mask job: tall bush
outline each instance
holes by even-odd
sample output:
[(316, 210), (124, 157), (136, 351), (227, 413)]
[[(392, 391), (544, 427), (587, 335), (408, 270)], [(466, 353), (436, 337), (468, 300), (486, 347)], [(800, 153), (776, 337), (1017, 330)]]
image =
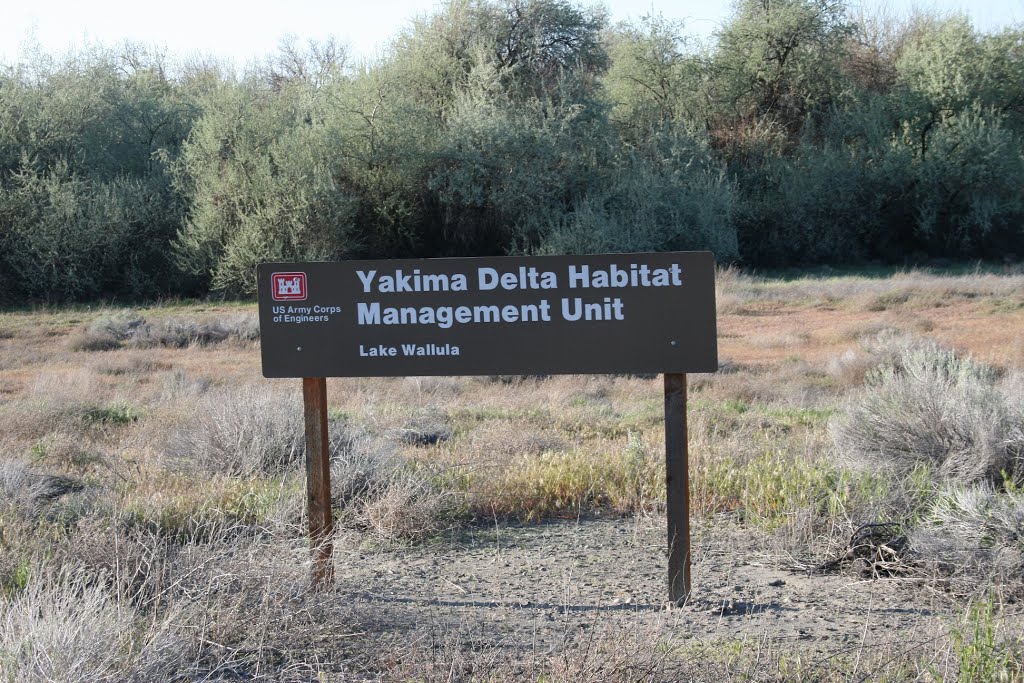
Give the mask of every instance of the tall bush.
[(27, 63), (0, 71), (0, 285), (0, 300), (46, 299), (51, 300), (86, 299), (115, 295), (141, 298), (177, 290), (181, 283), (165, 254), (183, 216), (183, 203), (171, 186), (166, 161), (175, 155), (195, 112), (193, 106), (168, 76), (165, 55), (128, 43), (115, 50), (97, 46), (57, 58), (34, 49)]
[(709, 155), (707, 147), (698, 137), (670, 130), (650, 143), (650, 148), (642, 152), (623, 149), (605, 182), (594, 187), (574, 204), (569, 211), (556, 217), (542, 234), (538, 250), (545, 253), (582, 253), (710, 249), (722, 263), (738, 258), (734, 218), (737, 206), (736, 192), (721, 166)]
[(209, 278), (210, 288), (232, 294), (252, 294), (255, 290), (255, 265), (268, 260), (319, 260), (342, 257), (353, 249), (354, 200), (338, 183), (333, 169), (341, 150), (330, 135), (321, 106), (301, 84), (278, 93), (262, 91), (256, 84), (225, 85), (207, 102), (204, 115), (194, 126), (178, 166), (179, 187), (191, 199), (191, 210), (175, 244), (179, 265), (188, 272)]
[(579, 92), (580, 84), (573, 76), (562, 79), (558, 95), (518, 102), (502, 90), (498, 69), (492, 64), (475, 68), (468, 89), (457, 97), (429, 183), (440, 209), (439, 225), (445, 240), (476, 253), (497, 253), (535, 242), (542, 226), (564, 214), (575, 200), (602, 183), (611, 141), (601, 105)]
[(180, 215), (180, 202), (161, 179), (115, 178), (108, 181), (73, 176), (65, 163), (39, 176), (25, 171), (14, 177), (0, 197), (0, 284), (0, 299), (85, 300), (117, 295), (141, 298), (168, 291), (176, 282), (175, 272), (167, 257), (167, 247), (177, 228), (176, 218)]

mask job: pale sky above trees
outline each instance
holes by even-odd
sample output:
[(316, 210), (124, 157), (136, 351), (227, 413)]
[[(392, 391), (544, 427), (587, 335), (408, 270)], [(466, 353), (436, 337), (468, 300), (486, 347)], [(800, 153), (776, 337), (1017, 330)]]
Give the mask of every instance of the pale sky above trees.
[[(232, 0), (180, 0), (172, 5), (154, 5), (128, 0), (99, 0), (91, 3), (78, 0), (49, 0), (44, 3), (13, 2), (4, 8), (4, 19), (0, 24), (0, 60), (8, 63), (18, 58), (20, 47), (34, 41), (48, 52), (59, 52), (91, 42), (113, 45), (126, 39), (164, 47), (176, 57), (195, 53), (230, 58), (239, 66), (273, 52), (284, 35), (321, 40), (333, 35), (349, 46), (355, 57), (370, 57), (417, 14), (428, 13), (438, 6), (437, 0), (346, 0), (338, 3), (321, 0), (290, 0), (286, 3)], [(730, 14), (731, 0), (605, 0), (613, 21), (628, 20), (654, 11), (672, 19), (684, 19), (689, 33), (706, 36), (715, 32)], [(978, 30), (988, 31), (1024, 21), (1024, 0), (863, 0), (868, 12), (885, 6), (899, 14), (915, 8), (967, 12)]]

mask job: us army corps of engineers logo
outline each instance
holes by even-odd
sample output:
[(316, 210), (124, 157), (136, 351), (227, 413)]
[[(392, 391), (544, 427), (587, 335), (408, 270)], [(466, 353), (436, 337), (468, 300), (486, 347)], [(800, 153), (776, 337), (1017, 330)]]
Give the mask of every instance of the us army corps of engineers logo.
[(307, 282), (306, 273), (301, 272), (272, 273), (272, 298), (276, 301), (301, 301), (307, 299)]

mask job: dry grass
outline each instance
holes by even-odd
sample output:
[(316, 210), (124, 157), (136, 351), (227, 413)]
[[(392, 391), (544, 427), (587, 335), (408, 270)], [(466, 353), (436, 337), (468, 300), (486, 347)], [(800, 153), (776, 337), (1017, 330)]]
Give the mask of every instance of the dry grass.
[(374, 534), (377, 538), (387, 542), (428, 538), (450, 527), (453, 520), (452, 508), (456, 505), (453, 492), (445, 490), (430, 479), (415, 472), (399, 471), (398, 475), (390, 472), (387, 485), (375, 493), (360, 500), (354, 518), (360, 526)]
[[(0, 313), (0, 620), (0, 680), (525, 680), (966, 680), (977, 673), (1020, 677), (1019, 628), (1000, 622), (999, 601), (1019, 598), (1021, 503), (1013, 480), (1021, 442), (1024, 276), (978, 274), (944, 277), (918, 272), (878, 278), (832, 276), (786, 281), (752, 277), (730, 269), (718, 281), (723, 372), (690, 377), (692, 508), (698, 520), (724, 520), (767, 538), (765, 563), (812, 566), (835, 554), (860, 523), (898, 520), (911, 532), (907, 564), (933, 589), (995, 601), (994, 613), (953, 607), (947, 624), (912, 642), (806, 650), (796, 641), (744, 637), (704, 640), (628, 616), (542, 652), (521, 639), (482, 646), (473, 629), (408, 623), (401, 603), (368, 606), (353, 607), (344, 593), (328, 601), (307, 593), (308, 555), (303, 534), (302, 425), (297, 383), (261, 379), (251, 306), (162, 307), (133, 311)], [(663, 514), (664, 482), (661, 379), (657, 377), (574, 377), (330, 379), (331, 467), (339, 549), (375, 562), (414, 565), (419, 549), (451, 543), (453, 554), (507, 521)], [(946, 485), (945, 475), (988, 481), (975, 487)], [(830, 422), (848, 459), (835, 459)], [(900, 461), (898, 478), (878, 463)]]
[(474, 681), (599, 681), (611, 683), (657, 683), (686, 679), (687, 668), (671, 656), (669, 646), (676, 643), (668, 627), (639, 630), (623, 630), (597, 623), (589, 637), (558, 654), (547, 654), (524, 648), (479, 647), (473, 643), (473, 635), (457, 628), (438, 633), (403, 652), (387, 673), (386, 680), (435, 682)]
[(875, 277), (829, 275), (785, 280), (740, 276), (725, 285), (731, 313), (719, 318), (720, 347), (725, 357), (742, 364), (776, 364), (790, 355), (789, 349), (752, 344), (757, 338), (781, 338), (791, 334), (810, 333), (814, 340), (795, 351), (806, 361), (824, 363), (841, 354), (862, 337), (873, 337), (886, 329), (902, 334), (925, 334), (956, 348), (967, 349), (984, 361), (1001, 366), (1024, 364), (1024, 348), (1021, 344), (1019, 331), (1024, 325), (1024, 275), (1017, 269), (1001, 274), (980, 272), (953, 276), (942, 276), (920, 271)]
[(548, 451), (563, 451), (567, 446), (566, 435), (556, 428), (542, 428), (530, 430), (523, 430), (515, 419), (504, 420), (496, 419), (483, 422), (469, 431), (463, 446), (465, 452), (478, 462), (495, 462), (516, 456), (539, 455)]
[(665, 683), (680, 681), (753, 681), (774, 682), (811, 681), (981, 681), (1018, 680), (1023, 673), (1018, 624), (1004, 623), (991, 611), (991, 603), (980, 602), (952, 624), (876, 639), (854, 634), (847, 643), (824, 652), (769, 633), (706, 638), (685, 636), (680, 632), (685, 628), (666, 617), (643, 627), (595, 622), (586, 637), (567, 644), (560, 652), (550, 653), (515, 645), (481, 646), (467, 629), (437, 629), (399, 653), (382, 680), (397, 681), (579, 682), (590, 681)]
[(61, 570), (39, 559), (30, 563), (22, 584), (0, 598), (0, 673), (5, 681), (77, 681), (280, 680), (283, 665), (299, 680), (317, 675), (318, 665), (282, 661), (282, 647), (307, 647), (318, 627), (353, 621), (350, 611), (342, 607), (312, 616), (316, 603), (308, 598), (303, 550), (289, 543), (269, 542), (242, 530), (226, 528), (182, 544), (170, 544), (155, 537), (86, 527), (68, 541)]
[(4, 436), (28, 447), (43, 447), (55, 435), (62, 441), (72, 440), (82, 444), (89, 444), (100, 434), (111, 434), (136, 422), (141, 415), (141, 409), (128, 398), (132, 392), (127, 388), (109, 384), (89, 367), (65, 368), (58, 370), (39, 372), (25, 384), (27, 389), (22, 400), (0, 403), (0, 420), (6, 427)]
[(254, 314), (234, 314), (222, 317), (199, 319), (188, 317), (165, 317), (149, 322), (142, 316), (132, 311), (121, 311), (113, 314), (100, 316), (69, 337), (67, 347), (73, 351), (97, 352), (114, 350), (126, 346), (139, 349), (158, 347), (179, 348), (215, 344), (231, 340), (244, 343), (256, 342), (259, 338), (258, 320)]
[(137, 378), (142, 378), (153, 373), (172, 370), (172, 366), (168, 363), (143, 352), (127, 351), (104, 354), (91, 366), (100, 374), (116, 376), (127, 376)]
[(984, 299), (997, 310), (1011, 310), (1024, 304), (1024, 275), (1018, 267), (1001, 273), (980, 271), (958, 275), (941, 275), (921, 270), (912, 270), (875, 277), (839, 276), (832, 274), (784, 280), (746, 275), (733, 270), (719, 271), (718, 294), (720, 313), (745, 313), (766, 305), (777, 304), (856, 309), (877, 312), (895, 309), (923, 310), (944, 307), (958, 301)]
[(137, 614), (130, 606), (120, 602), (104, 588), (94, 585), (91, 577), (45, 569), (9, 600), (0, 602), (0, 678), (7, 681), (115, 682), (132, 678), (138, 656)]

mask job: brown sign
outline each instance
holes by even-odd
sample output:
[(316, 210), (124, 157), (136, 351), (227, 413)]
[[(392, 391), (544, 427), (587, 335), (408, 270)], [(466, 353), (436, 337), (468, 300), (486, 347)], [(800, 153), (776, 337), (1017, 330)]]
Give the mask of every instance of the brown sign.
[(713, 255), (705, 251), (608, 255), (471, 258), (261, 264), (257, 269), (263, 370), (265, 377), (388, 376), (503, 374), (663, 373), (714, 372), (717, 366)]

